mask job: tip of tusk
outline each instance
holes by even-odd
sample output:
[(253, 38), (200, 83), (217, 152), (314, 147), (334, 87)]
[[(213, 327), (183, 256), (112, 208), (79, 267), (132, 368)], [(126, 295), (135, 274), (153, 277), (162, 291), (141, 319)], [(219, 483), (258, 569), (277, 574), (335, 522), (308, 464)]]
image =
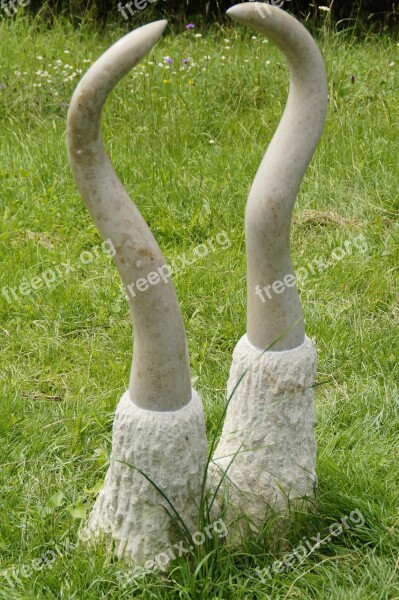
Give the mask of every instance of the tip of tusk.
[(253, 3), (249, 4), (241, 4), (235, 5), (230, 8), (226, 11), (226, 13), (229, 17), (235, 19), (233, 20), (238, 20), (251, 12), (253, 7)]
[(112, 57), (115, 60), (119, 60), (122, 54), (131, 52), (133, 49), (136, 50), (134, 61), (130, 64), (129, 69), (139, 62), (145, 55), (158, 41), (162, 35), (168, 23), (168, 21), (164, 19), (149, 23), (134, 30), (118, 40), (99, 60), (101, 61), (105, 55), (108, 59)]
[[(227, 10), (226, 13), (228, 16), (234, 20), (244, 24), (251, 24), (252, 21), (257, 21), (259, 16), (264, 19), (266, 15), (272, 13), (275, 7), (271, 5), (263, 3), (257, 2), (249, 2), (235, 5)], [(263, 17), (263, 13), (265, 13)]]
[(161, 19), (163, 20), (158, 20), (153, 22), (148, 25), (151, 25), (158, 26), (162, 33), (168, 24), (168, 21), (165, 19)]
[(240, 5), (235, 5), (226, 10), (226, 14), (230, 17), (234, 17), (239, 10), (242, 5), (238, 4)]
[(146, 32), (151, 33), (160, 37), (168, 24), (168, 21), (165, 19), (161, 19), (163, 20), (158, 20), (147, 24), (133, 31), (132, 33), (139, 30), (143, 32), (143, 33)]

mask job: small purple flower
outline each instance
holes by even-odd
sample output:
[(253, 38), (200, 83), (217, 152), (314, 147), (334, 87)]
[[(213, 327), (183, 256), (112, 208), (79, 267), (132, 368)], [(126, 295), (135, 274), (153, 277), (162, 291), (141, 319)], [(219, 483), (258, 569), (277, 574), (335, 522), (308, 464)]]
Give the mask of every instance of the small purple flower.
[(186, 65), (189, 63), (189, 59), (187, 58), (183, 58), (182, 61), (183, 64)]
[(187, 25), (185, 26), (187, 30), (190, 30), (195, 28), (195, 24), (191, 23), (187, 23), (189, 24), (185, 24)]
[(167, 56), (164, 58), (164, 62), (169, 65), (173, 63), (173, 58), (169, 56)]

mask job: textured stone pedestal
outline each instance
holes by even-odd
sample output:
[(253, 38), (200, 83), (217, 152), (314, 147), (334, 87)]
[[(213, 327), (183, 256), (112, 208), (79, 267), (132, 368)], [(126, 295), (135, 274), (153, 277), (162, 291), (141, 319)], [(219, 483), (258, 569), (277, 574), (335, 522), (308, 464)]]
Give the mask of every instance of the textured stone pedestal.
[(206, 460), (207, 448), (202, 403), (197, 393), (193, 391), (192, 401), (182, 409), (172, 412), (158, 412), (141, 409), (132, 403), (127, 391), (122, 397), (117, 408), (114, 422), (111, 459), (103, 490), (99, 493), (86, 527), (81, 531), (81, 537), (87, 541), (104, 537), (115, 545), (115, 552), (118, 557), (141, 566), (169, 548), (173, 543), (182, 539), (182, 535), (174, 525), (168, 513), (176, 517), (168, 503), (151, 483), (137, 470), (122, 463), (129, 463), (142, 471), (162, 490), (181, 516), (191, 533), (196, 532), (198, 527), (198, 508)]
[[(316, 479), (315, 467), (316, 459), (316, 445), (314, 431), (315, 421), (312, 386), (314, 382), (316, 363), (316, 353), (312, 343), (307, 337), (302, 345), (292, 350), (278, 352), (268, 351), (264, 353), (250, 344), (245, 336), (236, 344), (227, 389), (229, 398), (243, 373), (247, 370), (232, 397), (228, 407), (220, 441), (215, 452), (208, 474), (208, 486), (213, 493), (225, 472), (226, 474), (218, 495), (219, 506), (227, 503), (226, 524), (238, 523), (232, 527), (233, 537), (242, 531), (245, 522), (254, 530), (258, 530), (273, 514), (286, 515), (291, 504), (304, 497), (314, 498)], [(241, 516), (246, 517), (239, 523)]]

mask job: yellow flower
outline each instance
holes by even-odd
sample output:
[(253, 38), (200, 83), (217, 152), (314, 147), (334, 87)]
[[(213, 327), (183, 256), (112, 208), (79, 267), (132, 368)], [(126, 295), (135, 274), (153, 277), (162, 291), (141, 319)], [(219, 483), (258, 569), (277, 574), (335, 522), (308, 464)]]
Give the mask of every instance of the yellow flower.
[(191, 78), (188, 82), (189, 85), (194, 85), (194, 82)]
[(163, 82), (165, 84), (169, 84), (170, 82), (170, 80), (166, 79), (164, 79)]

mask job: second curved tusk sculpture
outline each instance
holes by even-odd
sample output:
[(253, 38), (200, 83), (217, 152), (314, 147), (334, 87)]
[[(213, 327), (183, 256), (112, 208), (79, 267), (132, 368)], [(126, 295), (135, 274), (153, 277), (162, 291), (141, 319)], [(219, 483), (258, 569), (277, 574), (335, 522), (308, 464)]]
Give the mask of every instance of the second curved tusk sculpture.
[(245, 518), (233, 528), (233, 535), (241, 534), (247, 525), (256, 530), (273, 514), (286, 515), (291, 505), (303, 498), (313, 498), (316, 481), (316, 445), (314, 431), (315, 422), (312, 387), (316, 368), (316, 353), (312, 342), (305, 335), (302, 311), (296, 287), (290, 251), (290, 232), (292, 211), (301, 182), (323, 131), (327, 108), (327, 82), (324, 64), (319, 49), (310, 34), (297, 20), (279, 8), (262, 3), (247, 3), (233, 6), (227, 13), (232, 19), (265, 34), (285, 54), (291, 79), (288, 100), (283, 116), (255, 177), (247, 203), (245, 220), (247, 255), (247, 334), (236, 344), (227, 388), (229, 403), (220, 441), (209, 468), (208, 479), (210, 490), (219, 496), (219, 503), (227, 505), (227, 519), (231, 524)]
[[(144, 57), (163, 34), (167, 21), (158, 21), (137, 29), (122, 38), (102, 55), (85, 74), (75, 90), (68, 112), (67, 136), (70, 165), (79, 190), (103, 238), (111, 240), (116, 252), (114, 257), (118, 271), (127, 290), (134, 331), (134, 353), (129, 388), (118, 404), (113, 429), (111, 461), (103, 489), (99, 494), (85, 530), (85, 537), (94, 539), (104, 536), (114, 545), (117, 555), (142, 565), (167, 550), (176, 532), (175, 525), (179, 514), (187, 531), (195, 532), (197, 528), (199, 503), (206, 460), (207, 446), (202, 404), (198, 395), (191, 387), (187, 342), (182, 318), (168, 268), (150, 229), (124, 189), (113, 169), (101, 140), (100, 127), (102, 109), (108, 95), (121, 78)], [(135, 293), (135, 285), (151, 279), (151, 283), (146, 291)]]

